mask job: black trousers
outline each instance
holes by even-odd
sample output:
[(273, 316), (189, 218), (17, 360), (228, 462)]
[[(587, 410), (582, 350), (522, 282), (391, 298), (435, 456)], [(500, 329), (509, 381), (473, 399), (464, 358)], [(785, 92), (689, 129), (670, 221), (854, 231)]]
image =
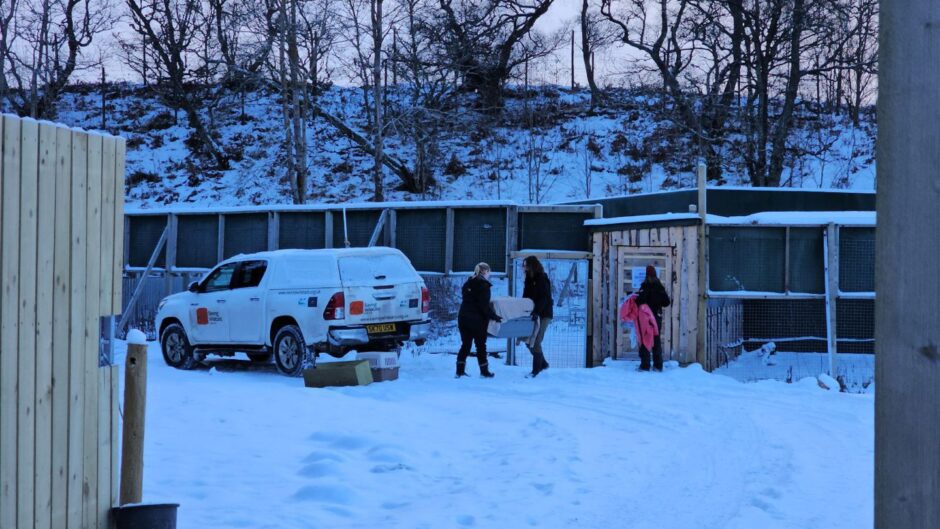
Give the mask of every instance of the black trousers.
[(471, 345), (475, 345), (476, 349), (476, 357), (479, 365), (480, 373), (488, 373), (488, 365), (486, 347), (486, 340), (487, 336), (486, 327), (486, 323), (458, 321), (458, 326), (461, 338), (461, 346), (458, 353), (457, 364), (457, 375), (465, 374), (466, 361), (471, 349)]
[[(663, 370), (663, 355), (661, 337), (659, 333), (654, 339), (652, 355), (652, 366), (654, 369)], [(650, 370), (650, 352), (641, 342), (639, 349), (639, 354), (641, 362), (640, 368), (646, 370)], [(662, 318), (659, 316), (655, 316), (658, 328), (662, 333)]]

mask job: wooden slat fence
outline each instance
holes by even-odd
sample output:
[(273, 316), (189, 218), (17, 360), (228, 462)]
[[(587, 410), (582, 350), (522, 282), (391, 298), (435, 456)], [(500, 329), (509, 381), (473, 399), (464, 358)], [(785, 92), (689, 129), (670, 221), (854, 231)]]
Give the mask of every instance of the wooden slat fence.
[(102, 317), (120, 313), (122, 296), (124, 155), (126, 143), (120, 138), (74, 130), (50, 123), (3, 115), (0, 124), (0, 321), (0, 529), (53, 529), (110, 528), (110, 510), (117, 497), (118, 405), (118, 372), (107, 357), (98, 357)]

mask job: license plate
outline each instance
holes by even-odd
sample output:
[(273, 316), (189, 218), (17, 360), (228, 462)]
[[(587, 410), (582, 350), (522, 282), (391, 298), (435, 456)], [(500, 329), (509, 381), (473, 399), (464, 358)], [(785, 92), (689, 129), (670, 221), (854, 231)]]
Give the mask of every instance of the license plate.
[(366, 329), (369, 334), (391, 333), (396, 331), (396, 324), (376, 324), (374, 325), (367, 325)]

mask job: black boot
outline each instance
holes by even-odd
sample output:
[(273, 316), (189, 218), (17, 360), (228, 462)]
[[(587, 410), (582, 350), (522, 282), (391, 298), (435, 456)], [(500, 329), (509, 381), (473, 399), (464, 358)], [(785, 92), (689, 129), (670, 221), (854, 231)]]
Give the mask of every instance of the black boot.
[(480, 367), (480, 371), (481, 377), (486, 378), (491, 378), (495, 376), (492, 372), (489, 371), (488, 366), (488, 362), (482, 362), (479, 367)]
[(455, 378), (459, 378), (468, 376), (465, 372), (465, 367), (466, 363), (458, 361), (457, 364), (456, 373)]

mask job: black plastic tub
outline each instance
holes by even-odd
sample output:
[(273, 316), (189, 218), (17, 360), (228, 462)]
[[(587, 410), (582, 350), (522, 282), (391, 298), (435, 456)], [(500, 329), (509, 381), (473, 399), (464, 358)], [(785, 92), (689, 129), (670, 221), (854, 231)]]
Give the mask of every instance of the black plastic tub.
[(137, 504), (115, 507), (112, 511), (114, 515), (117, 529), (176, 529), (177, 510), (180, 504), (170, 503), (163, 504)]

